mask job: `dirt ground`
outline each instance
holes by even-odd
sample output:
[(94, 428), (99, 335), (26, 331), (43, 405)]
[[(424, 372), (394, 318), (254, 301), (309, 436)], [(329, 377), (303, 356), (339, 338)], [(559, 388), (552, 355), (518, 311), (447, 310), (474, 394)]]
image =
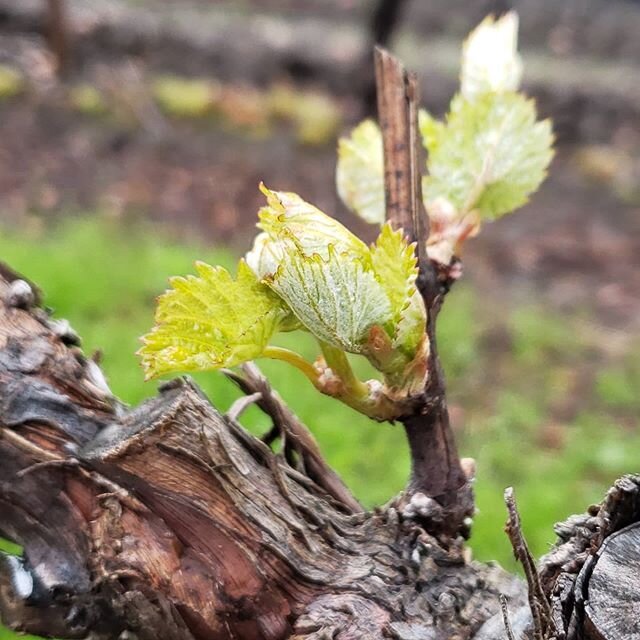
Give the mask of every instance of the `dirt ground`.
[[(257, 185), (260, 180), (275, 188), (293, 190), (365, 235), (373, 234), (345, 211), (334, 193), (335, 137), (315, 146), (300, 145), (290, 128), (277, 123), (261, 133), (204, 119), (177, 120), (160, 113), (142, 94), (127, 104), (134, 117), (97, 116), (69, 108), (66, 90), (75, 83), (144, 86), (154, 74), (167, 72), (216, 78), (241, 89), (252, 101), (251, 86), (264, 90), (281, 78), (331, 95), (342, 114), (342, 132), (358, 119), (361, 109), (358, 53), (366, 44), (364, 8), (347, 0), (324, 3), (273, 2), (235, 3), (232, 11), (217, 3), (192, 2), (169, 9), (152, 2), (107, 3), (70, 3), (75, 27), (72, 70), (62, 85), (52, 74), (51, 58), (42, 35), (43, 16), (38, 3), (27, 2), (18, 9), (0, 2), (0, 62), (16, 65), (28, 75), (28, 89), (17, 97), (0, 101), (0, 218), (14, 225), (40, 224), (62, 214), (99, 211), (126, 219), (147, 218), (170, 226), (183, 236), (246, 248), (261, 200)], [(554, 23), (548, 3), (521, 3), (524, 42), (532, 47), (529, 89), (540, 101), (541, 112), (554, 118), (559, 142), (551, 175), (532, 203), (518, 214), (491, 225), (469, 248), (465, 261), (470, 276), (482, 293), (502, 302), (543, 299), (559, 310), (595, 312), (596, 326), (632, 338), (640, 327), (640, 101), (633, 77), (640, 55), (629, 25), (640, 24), (640, 7), (629, 2), (611, 3), (609, 11), (593, 0), (590, 13), (569, 2)], [(450, 55), (451, 42), (491, 4), (469, 11), (455, 1), (449, 13), (434, 3), (409, 3), (409, 14), (397, 37), (397, 49), (419, 68), (428, 107), (441, 114), (455, 86), (455, 55)], [(205, 41), (193, 22), (201, 22), (205, 6), (211, 36)], [(431, 54), (418, 60), (418, 54), (429, 45)], [(599, 34), (589, 41), (584, 33)]]

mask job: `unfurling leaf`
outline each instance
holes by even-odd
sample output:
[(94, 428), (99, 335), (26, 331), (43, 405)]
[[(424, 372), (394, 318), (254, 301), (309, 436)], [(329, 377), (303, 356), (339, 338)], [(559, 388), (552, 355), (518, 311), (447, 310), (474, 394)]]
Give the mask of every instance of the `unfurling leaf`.
[(325, 259), (318, 253), (309, 256), (291, 241), (286, 247), (283, 258), (275, 274), (264, 280), (285, 302), (301, 323), (320, 340), (345, 351), (353, 353), (364, 353), (369, 331), (372, 326), (386, 324), (391, 316), (389, 300), (383, 288), (372, 273), (366, 269), (358, 257), (344, 253), (340, 254), (331, 244), (327, 247)]
[[(339, 222), (305, 201), (295, 193), (272, 191), (261, 184), (261, 190), (267, 198), (267, 205), (259, 210), (259, 226), (272, 242), (281, 243), (295, 239), (295, 243), (306, 256), (318, 254), (323, 258), (327, 258), (330, 244), (339, 253), (348, 252), (356, 256), (364, 257), (368, 255), (368, 246)], [(269, 259), (264, 260), (261, 256), (265, 250), (270, 251), (274, 257), (282, 254), (284, 247), (271, 245), (263, 238), (263, 244), (258, 247), (258, 255), (248, 258), (250, 264), (269, 264)], [(260, 272), (258, 276), (262, 277), (268, 274)]]
[(260, 356), (288, 312), (278, 297), (267, 287), (259, 282), (253, 272), (244, 261), (240, 261), (236, 280), (223, 267), (213, 267), (201, 262), (196, 263), (197, 276), (175, 277), (170, 280), (172, 288), (159, 298), (156, 313), (156, 326), (143, 339), (143, 346), (139, 351), (147, 378), (175, 371), (190, 371), (214, 369), (237, 364)]
[(354, 129), (349, 137), (340, 139), (338, 149), (338, 160), (336, 172), (336, 181), (338, 193), (345, 205), (366, 221), (373, 224), (382, 224), (385, 219), (385, 204), (382, 136), (378, 125), (370, 120), (365, 120)]
[(301, 327), (309, 331), (320, 341), (324, 355), (332, 353), (332, 361), (319, 367), (323, 372), (318, 380), (319, 387), (369, 415), (378, 402), (362, 395), (362, 390), (370, 387), (355, 382), (347, 360), (336, 356), (337, 351), (363, 354), (381, 372), (401, 403), (424, 382), (423, 372), (411, 364), (425, 352), (426, 311), (415, 285), (417, 270), (414, 247), (407, 244), (401, 231), (393, 231), (389, 224), (384, 227), (376, 243), (369, 248), (345, 228), (294, 194), (275, 192), (263, 188), (269, 204), (260, 211), (260, 227), (264, 229), (247, 255), (247, 262), (258, 276), (279, 295)]
[(254, 239), (254, 245), (244, 258), (259, 279), (274, 275), (284, 257), (287, 249), (293, 242), (304, 255), (309, 256), (316, 254), (328, 259), (329, 245), (333, 246), (338, 252), (347, 252), (364, 260), (368, 259), (369, 251), (367, 245), (337, 221), (304, 200), (294, 193), (270, 191), (266, 186), (260, 185), (261, 191), (266, 195), (268, 204), (260, 209), (258, 226), (264, 230)]
[(446, 122), (440, 122), (424, 111), (419, 112), (419, 123), (424, 145), (428, 152), (428, 175), (423, 178), (423, 198), (430, 221), (430, 232), (427, 249), (429, 257), (439, 263), (448, 264), (454, 255), (459, 253), (465, 240), (477, 234), (483, 219), (493, 219), (513, 211), (527, 202), (529, 195), (537, 189), (544, 178), (552, 155), (553, 138), (549, 121), (537, 122), (534, 104), (515, 92), (520, 85), (522, 66), (517, 50), (517, 15), (512, 12), (497, 20), (489, 16), (471, 33), (463, 47), (461, 75), (461, 93), (453, 98)]
[(483, 218), (491, 219), (512, 211), (526, 203), (529, 195), (538, 188), (544, 178), (551, 159), (553, 138), (549, 120), (537, 122), (534, 103), (515, 93), (488, 93), (471, 102), (460, 95), (454, 100), (447, 121), (429, 150), (428, 174), (423, 181), (423, 190), (428, 212), (432, 202), (443, 199), (450, 203), (460, 218), (474, 210)]
[(417, 336), (405, 325), (412, 322), (405, 315), (412, 299), (417, 292), (415, 281), (418, 273), (417, 260), (413, 244), (408, 246), (401, 230), (394, 231), (388, 222), (383, 227), (378, 239), (371, 249), (372, 263), (373, 270), (386, 293), (391, 305), (391, 319), (390, 328), (388, 332), (392, 338), (394, 346), (403, 347), (414, 356), (417, 343), (423, 332), (426, 321), (426, 314), (421, 296), (417, 296), (422, 304), (417, 306), (414, 310), (417, 314), (413, 319), (417, 325), (419, 335)]
[(419, 291), (414, 286), (414, 290), (405, 309), (403, 310), (397, 326), (396, 333), (392, 346), (400, 348), (410, 357), (415, 357), (418, 348), (425, 334), (427, 316), (423, 298)]
[(259, 279), (274, 274), (284, 255), (284, 242), (273, 238), (265, 232), (258, 234), (254, 240), (252, 249), (245, 255), (245, 259), (248, 265), (253, 271)]
[(470, 101), (488, 92), (513, 92), (519, 88), (522, 74), (522, 63), (517, 51), (518, 16), (512, 10), (496, 20), (493, 16), (488, 16), (468, 37), (463, 45), (461, 71), (461, 94)]

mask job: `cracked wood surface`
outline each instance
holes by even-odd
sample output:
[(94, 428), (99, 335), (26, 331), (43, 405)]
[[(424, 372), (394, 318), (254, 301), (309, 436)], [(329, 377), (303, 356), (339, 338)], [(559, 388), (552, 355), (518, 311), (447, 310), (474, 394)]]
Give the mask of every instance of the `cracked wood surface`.
[(233, 421), (220, 415), (194, 385), (181, 379), (164, 385), (158, 396), (130, 410), (112, 396), (97, 364), (83, 355), (69, 326), (53, 320), (29, 298), (12, 295), (23, 289), (9, 269), (3, 269), (0, 290), (0, 533), (24, 547), (24, 560), (0, 559), (0, 617), (13, 628), (65, 638), (100, 638), (228, 639), (413, 638), (470, 638), (486, 619), (499, 611), (498, 593), (505, 592), (524, 604), (523, 583), (498, 569), (467, 562), (461, 538), (444, 543), (430, 536), (398, 508), (390, 507), (370, 513), (349, 513), (319, 485)]

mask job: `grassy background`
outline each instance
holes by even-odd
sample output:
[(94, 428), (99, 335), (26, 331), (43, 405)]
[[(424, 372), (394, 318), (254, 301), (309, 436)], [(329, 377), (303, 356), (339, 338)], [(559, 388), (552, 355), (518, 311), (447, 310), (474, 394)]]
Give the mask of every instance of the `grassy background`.
[[(535, 555), (543, 554), (554, 540), (552, 524), (598, 500), (617, 475), (637, 470), (635, 452), (640, 444), (636, 418), (640, 400), (636, 391), (640, 380), (639, 349), (631, 349), (626, 361), (595, 368), (593, 349), (582, 330), (582, 318), (559, 317), (531, 306), (495, 311), (464, 283), (450, 295), (440, 320), (439, 339), (449, 384), (453, 423), (459, 438), (461, 455), (474, 457), (478, 462), (477, 499), (478, 509), (471, 545), (477, 559), (496, 560), (513, 569), (509, 545), (502, 530), (505, 517), (501, 496), (506, 485), (515, 485), (527, 535)], [(165, 288), (168, 275), (190, 273), (195, 258), (233, 268), (235, 257), (223, 249), (174, 243), (158, 231), (147, 228), (123, 228), (114, 221), (95, 218), (71, 218), (55, 229), (0, 233), (0, 258), (40, 285), (57, 316), (66, 317), (83, 338), (85, 350), (103, 349), (103, 366), (113, 391), (131, 405), (154, 393), (157, 383), (145, 383), (135, 355), (139, 337), (152, 325), (154, 298)], [(403, 488), (410, 467), (402, 429), (376, 423), (317, 393), (300, 373), (281, 362), (260, 361), (260, 365), (282, 395), (315, 433), (327, 458), (367, 507), (383, 503)], [(216, 372), (195, 376), (215, 405), (224, 411), (239, 393)], [(282, 343), (313, 359), (316, 353), (312, 340), (289, 333)], [(253, 407), (243, 417), (244, 424), (253, 431), (267, 430), (270, 421)], [(0, 640), (12, 637), (0, 628)]]

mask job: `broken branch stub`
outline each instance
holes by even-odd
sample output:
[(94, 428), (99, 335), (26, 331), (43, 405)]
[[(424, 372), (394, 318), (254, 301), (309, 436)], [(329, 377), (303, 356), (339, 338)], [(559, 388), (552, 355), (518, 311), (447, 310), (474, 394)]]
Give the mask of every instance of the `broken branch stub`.
[[(385, 200), (386, 216), (395, 228), (402, 228), (409, 242), (418, 242), (418, 256), (421, 241), (427, 242), (428, 228), (422, 206), (421, 187), (421, 173), (419, 165), (420, 138), (418, 131), (417, 108), (419, 97), (418, 83), (415, 74), (408, 74), (400, 61), (383, 48), (375, 47), (375, 66), (378, 97), (378, 112), (383, 142)], [(418, 236), (419, 228), (423, 236)]]

